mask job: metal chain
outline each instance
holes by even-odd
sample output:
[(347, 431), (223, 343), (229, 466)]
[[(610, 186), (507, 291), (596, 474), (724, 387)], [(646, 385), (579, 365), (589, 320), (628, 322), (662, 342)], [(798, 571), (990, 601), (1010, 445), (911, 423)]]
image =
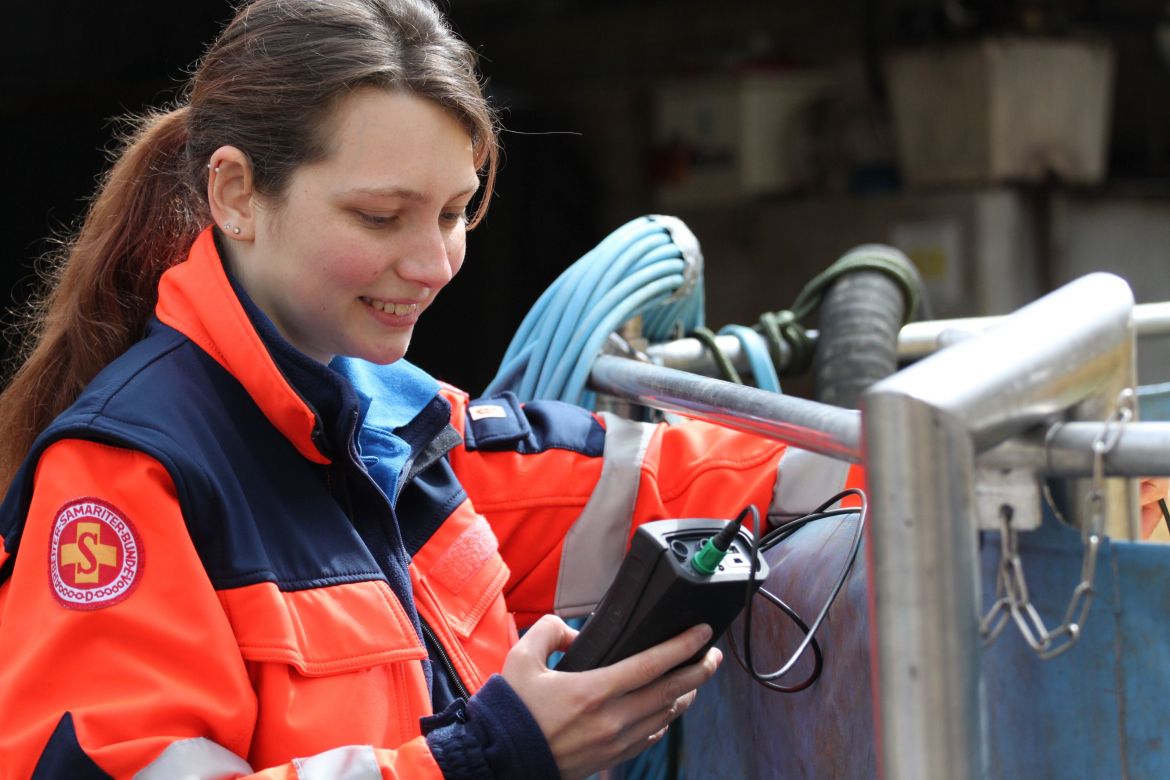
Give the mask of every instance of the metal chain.
[(996, 578), (996, 600), (980, 624), (980, 634), (986, 646), (994, 642), (1010, 618), (1014, 621), (1023, 638), (1042, 660), (1049, 660), (1069, 649), (1079, 638), (1093, 599), (1096, 565), (1105, 523), (1104, 458), (1116, 445), (1126, 424), (1134, 418), (1135, 393), (1128, 387), (1119, 395), (1116, 409), (1105, 422), (1101, 432), (1091, 444), (1093, 458), (1091, 488), (1086, 497), (1086, 508), (1089, 521), (1083, 533), (1084, 546), (1080, 582), (1074, 589), (1061, 624), (1050, 632), (1030, 600), (1023, 566), (1018, 549), (1018, 532), (1011, 526), (1012, 510), (1008, 505), (1001, 506), (1000, 517), (1001, 557)]

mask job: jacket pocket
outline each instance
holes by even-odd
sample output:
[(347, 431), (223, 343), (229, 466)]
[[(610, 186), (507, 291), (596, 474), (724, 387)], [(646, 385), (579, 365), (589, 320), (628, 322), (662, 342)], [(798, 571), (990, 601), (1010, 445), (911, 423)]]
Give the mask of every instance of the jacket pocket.
[(248, 661), (288, 663), (306, 676), (322, 676), (400, 661), (424, 659), (426, 652), (402, 606), (384, 581), (365, 581), (283, 593), (274, 584), (264, 583), (220, 591), (219, 597), (235, 633), (242, 656)]
[(299, 756), (310, 756), (340, 745), (369, 745), (392, 748), (420, 735), (419, 717), (430, 713), (430, 697), (421, 662), (427, 654), (397, 598), (384, 581), (368, 581), (287, 592), (267, 583), (220, 591), (219, 596), (234, 631), (254, 689), (257, 716), (250, 733), (249, 763), (261, 766), (283, 764)]
[(491, 607), (499, 600), (502, 609), (501, 593), (509, 576), (509, 570), (498, 552), (498, 542), (490, 526), (484, 518), (471, 510), (469, 502), (464, 502), (415, 557), (414, 565), (440, 608), (447, 624), (463, 639), (470, 637)]

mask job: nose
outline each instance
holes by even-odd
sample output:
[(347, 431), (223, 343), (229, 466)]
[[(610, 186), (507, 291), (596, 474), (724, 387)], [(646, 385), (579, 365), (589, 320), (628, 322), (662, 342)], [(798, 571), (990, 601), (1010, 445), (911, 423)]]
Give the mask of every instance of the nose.
[(399, 273), (405, 279), (431, 289), (438, 289), (444, 286), (453, 278), (461, 263), (461, 246), (449, 236), (439, 226), (419, 227), (409, 244), (408, 251), (399, 265)]

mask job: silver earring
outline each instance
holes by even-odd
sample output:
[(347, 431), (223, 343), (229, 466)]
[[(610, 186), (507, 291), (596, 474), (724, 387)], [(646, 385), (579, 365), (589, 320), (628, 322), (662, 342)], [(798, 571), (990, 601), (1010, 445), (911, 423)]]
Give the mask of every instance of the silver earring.
[(225, 222), (223, 226), (225, 230), (230, 230), (235, 235), (239, 235), (241, 232), (241, 228), (237, 226), (234, 226), (230, 223)]
[(214, 173), (218, 174), (220, 171), (220, 167), (216, 166), (213, 170), (214, 170)]

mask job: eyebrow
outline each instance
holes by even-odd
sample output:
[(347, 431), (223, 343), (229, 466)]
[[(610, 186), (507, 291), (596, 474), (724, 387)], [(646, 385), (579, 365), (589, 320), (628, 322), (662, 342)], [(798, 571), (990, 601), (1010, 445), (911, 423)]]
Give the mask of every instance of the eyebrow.
[[(426, 197), (423, 193), (408, 187), (359, 187), (339, 193), (344, 196), (361, 195), (401, 199), (413, 202), (425, 201)], [(474, 194), (479, 188), (478, 179), (475, 184), (453, 195), (450, 199), (454, 199), (467, 195)]]

